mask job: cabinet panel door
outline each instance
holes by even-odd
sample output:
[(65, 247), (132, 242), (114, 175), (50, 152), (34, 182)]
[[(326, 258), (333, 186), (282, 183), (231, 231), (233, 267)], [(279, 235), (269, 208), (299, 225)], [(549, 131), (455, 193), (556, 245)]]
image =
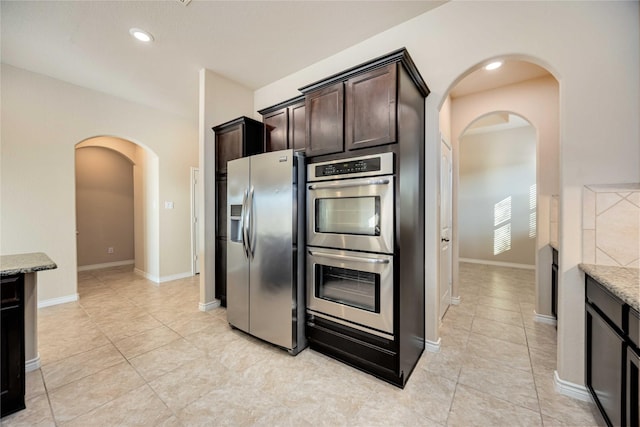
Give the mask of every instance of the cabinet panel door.
[(307, 157), (340, 152), (344, 150), (343, 137), (343, 110), (344, 112), (343, 102), (344, 90), (342, 81), (332, 86), (309, 93), (306, 98), (307, 130), (307, 144), (306, 153)]
[(640, 426), (640, 396), (639, 392), (640, 378), (640, 355), (629, 347), (627, 350), (627, 380), (626, 401), (627, 415), (626, 424), (632, 427), (636, 427)]
[(221, 301), (221, 305), (226, 307), (227, 269), (227, 243), (226, 238), (216, 238), (216, 246), (215, 261), (216, 265), (215, 272), (215, 297)]
[(288, 148), (296, 150), (306, 150), (306, 122), (305, 105), (304, 101), (289, 107), (289, 146)]
[(216, 203), (216, 236), (223, 237), (227, 237), (227, 178), (216, 180), (216, 190), (217, 194)]
[(623, 340), (611, 326), (596, 312), (587, 303), (586, 310), (586, 375), (587, 385), (609, 424), (617, 426), (622, 425), (623, 417), (622, 409), (623, 353), (624, 345)]
[(244, 126), (243, 125), (239, 125), (235, 127), (216, 135), (216, 171), (219, 173), (226, 173), (227, 167), (227, 161), (242, 157), (243, 155), (243, 148), (242, 150)]
[(263, 122), (265, 127), (264, 133), (265, 137), (265, 152), (283, 150), (288, 148), (288, 143), (287, 139), (288, 135), (287, 131), (288, 125), (288, 120), (287, 109), (283, 108), (268, 115), (263, 118)]
[(348, 150), (396, 142), (396, 86), (396, 64), (391, 64), (387, 66), (352, 78), (347, 81), (345, 90), (346, 104), (345, 142)]

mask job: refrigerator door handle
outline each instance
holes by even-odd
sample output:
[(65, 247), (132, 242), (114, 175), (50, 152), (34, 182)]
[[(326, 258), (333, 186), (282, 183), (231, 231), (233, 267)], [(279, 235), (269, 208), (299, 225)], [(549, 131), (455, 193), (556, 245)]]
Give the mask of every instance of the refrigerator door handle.
[(254, 192), (254, 188), (255, 187), (251, 186), (247, 202), (247, 246), (248, 253), (252, 259), (254, 255), (254, 250), (252, 241), (253, 229), (252, 221), (253, 207)]
[(247, 244), (247, 237), (248, 239), (246, 220), (247, 213), (247, 209), (248, 189), (244, 189), (241, 212), (242, 236), (242, 240), (243, 250), (247, 259), (249, 258), (249, 254)]

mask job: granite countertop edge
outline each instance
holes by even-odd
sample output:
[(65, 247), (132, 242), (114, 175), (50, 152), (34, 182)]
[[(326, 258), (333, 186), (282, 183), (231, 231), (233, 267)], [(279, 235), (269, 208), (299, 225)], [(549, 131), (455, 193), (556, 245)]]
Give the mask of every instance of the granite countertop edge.
[(34, 253), (29, 253), (9, 255), (4, 255), (0, 256), (0, 277), (8, 276), (18, 274), (33, 273), (35, 272), (56, 269), (57, 267), (56, 263), (50, 259), (47, 255), (41, 252)]
[(579, 264), (579, 268), (587, 274), (599, 282), (625, 303), (640, 313), (640, 269), (636, 268), (609, 266), (589, 264)]

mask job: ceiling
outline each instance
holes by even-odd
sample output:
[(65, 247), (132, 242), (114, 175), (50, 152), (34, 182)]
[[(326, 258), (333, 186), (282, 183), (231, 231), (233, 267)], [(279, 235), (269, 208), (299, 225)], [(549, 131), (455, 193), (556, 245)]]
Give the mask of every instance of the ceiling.
[[(0, 0), (1, 59), (3, 63), (164, 110), (195, 120), (198, 116), (198, 71), (206, 68), (254, 90), (288, 75), (440, 5), (447, 1), (221, 1), (193, 0), (186, 6), (177, 0), (115, 1), (14, 1)], [(468, 75), (450, 92), (453, 98), (548, 74), (545, 70), (530, 63), (514, 61), (491, 73), (480, 69)], [(128, 32), (134, 26), (151, 32), (156, 40), (150, 44), (144, 44), (132, 38)]]
[[(198, 71), (204, 67), (252, 89), (256, 89), (332, 55), (376, 34), (441, 5), (444, 1), (218, 1), (193, 0), (186, 6), (177, 0), (152, 1), (11, 1), (1, 0), (1, 62), (68, 82), (192, 118), (197, 118), (198, 100)], [(153, 34), (155, 41), (147, 46), (135, 40), (128, 34), (131, 27), (141, 28)]]
[(503, 86), (545, 76), (550, 74), (546, 69), (529, 62), (512, 60), (505, 60), (500, 68), (488, 71), (481, 67), (464, 77), (450, 92), (450, 96), (454, 98), (492, 89)]

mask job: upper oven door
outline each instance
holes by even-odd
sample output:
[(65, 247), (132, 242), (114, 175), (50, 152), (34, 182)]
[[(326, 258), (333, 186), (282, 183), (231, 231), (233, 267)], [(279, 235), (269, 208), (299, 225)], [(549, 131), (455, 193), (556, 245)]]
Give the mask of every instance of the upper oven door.
[(384, 253), (394, 253), (394, 175), (382, 176), (307, 184), (307, 200), (309, 217), (307, 223), (307, 245), (314, 246)]

